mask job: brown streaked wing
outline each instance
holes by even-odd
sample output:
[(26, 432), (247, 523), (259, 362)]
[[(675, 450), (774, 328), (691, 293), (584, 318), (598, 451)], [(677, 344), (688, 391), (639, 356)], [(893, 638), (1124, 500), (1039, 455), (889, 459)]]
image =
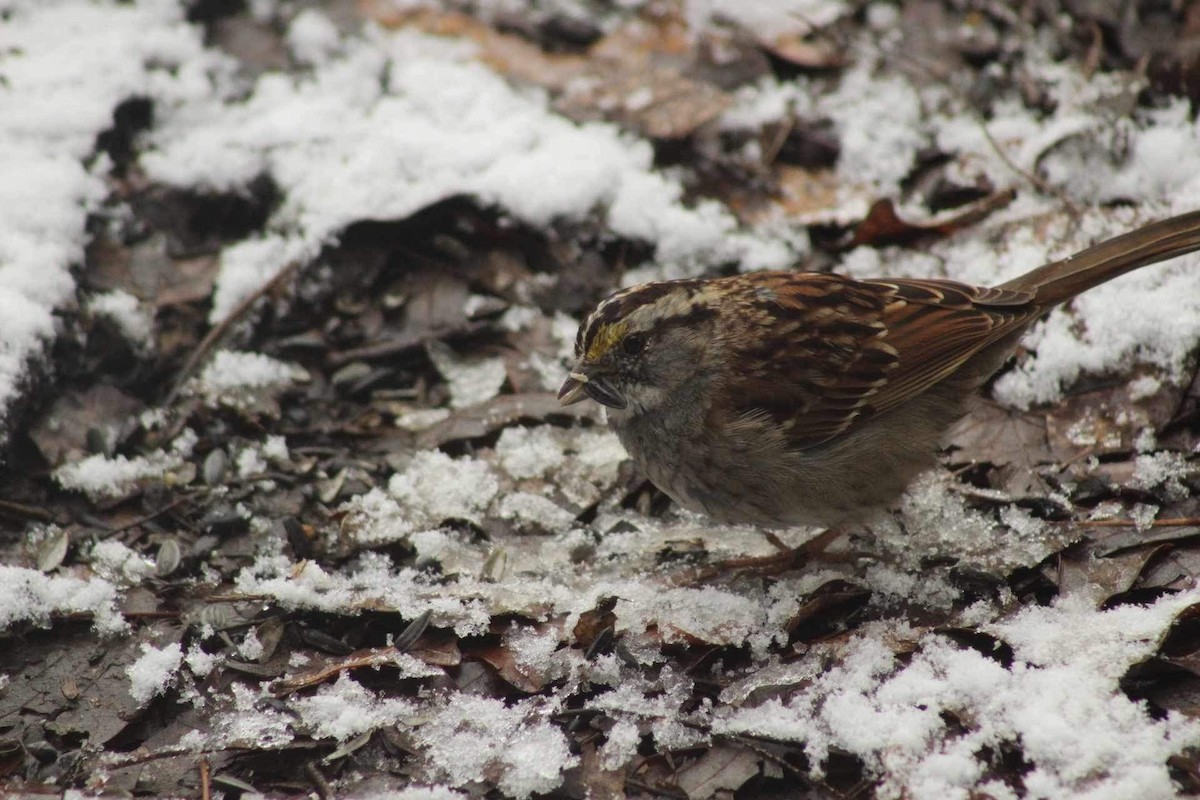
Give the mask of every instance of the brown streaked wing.
[[(787, 350), (775, 353), (745, 351), (742, 364), (769, 364), (731, 385), (735, 413), (767, 414), (789, 428), (788, 439), (799, 448), (818, 445), (921, 393), (951, 374), (974, 354), (1020, 328), (1039, 313), (1028, 291), (978, 288), (948, 281), (906, 279), (857, 281), (836, 276), (795, 274), (771, 282), (772, 299), (756, 301), (770, 304), (777, 338), (765, 331), (759, 333), (768, 341), (788, 341)], [(799, 322), (799, 329), (791, 334), (784, 329)], [(837, 315), (822, 311), (837, 306)]]
[(740, 318), (749, 323), (749, 336), (732, 338), (730, 342), (748, 342), (732, 357), (748, 367), (728, 385), (729, 406), (713, 410), (721, 414), (769, 416), (787, 428), (788, 439), (797, 447), (816, 445), (844, 431), (860, 416), (871, 413), (869, 401), (899, 364), (895, 352), (881, 339), (886, 330), (881, 320), (890, 293), (839, 276), (804, 273), (779, 273), (759, 276), (740, 311)]

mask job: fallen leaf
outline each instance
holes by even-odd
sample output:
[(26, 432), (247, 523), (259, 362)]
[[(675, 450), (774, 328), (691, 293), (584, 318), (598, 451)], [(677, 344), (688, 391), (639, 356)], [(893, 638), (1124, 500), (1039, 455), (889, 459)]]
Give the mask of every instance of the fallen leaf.
[(1166, 545), (1142, 548), (1103, 557), (1097, 556), (1095, 545), (1087, 545), (1076, 548), (1070, 548), (1062, 553), (1058, 560), (1058, 583), (1060, 594), (1065, 597), (1082, 595), (1094, 601), (1097, 607), (1104, 605), (1109, 599), (1131, 589), (1154, 558), (1168, 549)]
[(604, 631), (612, 629), (616, 623), (616, 616), (614, 612), (618, 599), (610, 595), (599, 599), (595, 608), (581, 613), (572, 631), (576, 644), (586, 651), (590, 649), (595, 641), (599, 638)]
[(922, 223), (913, 223), (900, 218), (892, 201), (886, 198), (878, 200), (872, 205), (867, 215), (858, 225), (849, 239), (842, 247), (847, 250), (864, 245), (880, 246), (896, 244), (907, 244), (922, 238), (931, 237), (938, 238), (948, 236), (983, 219), (995, 211), (1008, 205), (1017, 196), (1014, 189), (1005, 189), (953, 212)]
[(587, 800), (625, 800), (625, 769), (608, 770), (603, 767), (600, 752), (593, 742), (585, 740), (580, 749), (580, 763), (578, 781), (580, 787), (585, 793)]
[(732, 104), (732, 97), (714, 86), (688, 78), (672, 67), (652, 65), (629, 65), (621, 63), (595, 65), (586, 79), (579, 80), (555, 102), (555, 109), (578, 121), (605, 119), (615, 121), (648, 138), (664, 140), (680, 139), (689, 136), (702, 126), (714, 120)]
[(491, 665), (502, 679), (518, 690), (531, 694), (539, 692), (545, 685), (545, 679), (534, 670), (519, 663), (514, 652), (502, 644), (492, 645), (474, 651), (473, 655)]
[(109, 446), (120, 441), (131, 427), (136, 425), (136, 416), (144, 407), (142, 402), (114, 387), (106, 384), (99, 384), (81, 392), (69, 392), (59, 397), (44, 416), (30, 429), (30, 436), (48, 463), (56, 467), (69, 457), (87, 453), (89, 431), (97, 430), (104, 436)]
[(831, 69), (844, 66), (850, 62), (845, 51), (835, 46), (833, 42), (827, 39), (810, 39), (807, 34), (788, 34), (759, 40), (763, 47), (774, 56), (795, 66), (808, 69)]
[(697, 760), (678, 772), (676, 779), (677, 786), (686, 793), (688, 800), (707, 800), (720, 791), (736, 791), (760, 771), (760, 756), (747, 749), (733, 746), (719, 745), (709, 749)]
[(367, 14), (390, 27), (412, 27), (433, 34), (471, 40), (476, 46), (479, 60), (506, 77), (542, 87), (555, 95), (555, 109), (577, 121), (612, 120), (652, 139), (679, 139), (714, 119), (733, 103), (732, 97), (714, 85), (686, 77), (675, 64), (680, 53), (692, 49), (689, 37), (667, 33), (680, 27), (661, 19), (649, 24), (644, 20), (620, 28), (595, 43), (584, 56), (568, 53), (550, 53), (518, 35), (501, 32), (462, 13), (426, 10), (398, 14), (377, 2), (364, 3)]
[(1039, 466), (1056, 461), (1049, 445), (1044, 416), (1036, 412), (1026, 412), (1004, 408), (994, 403), (982, 401), (950, 433), (948, 463), (952, 467), (973, 464), (992, 464), (1001, 470), (993, 487), (1016, 497), (1045, 491), (1045, 486), (1036, 471)]
[[(1047, 434), (1056, 460), (1072, 460), (1082, 452), (1097, 456), (1118, 452), (1128, 452), (1136, 449), (1137, 436), (1146, 429), (1156, 433), (1170, 422), (1181, 402), (1185, 389), (1144, 370), (1114, 386), (1072, 394), (1046, 411)], [(1139, 377), (1156, 382), (1157, 388), (1147, 395), (1139, 391)]]
[(785, 628), (794, 639), (809, 640), (816, 638), (845, 622), (847, 617), (863, 607), (870, 598), (871, 592), (841, 579), (834, 579), (820, 586), (808, 596), (797, 611), (788, 621)]

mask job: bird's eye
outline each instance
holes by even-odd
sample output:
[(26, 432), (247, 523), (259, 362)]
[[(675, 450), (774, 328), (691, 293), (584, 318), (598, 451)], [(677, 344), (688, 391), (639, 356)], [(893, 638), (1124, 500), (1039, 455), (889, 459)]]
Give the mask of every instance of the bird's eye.
[(626, 355), (633, 356), (640, 354), (645, 348), (647, 343), (647, 339), (645, 335), (640, 333), (633, 333), (628, 335), (622, 340), (621, 345), (622, 350)]

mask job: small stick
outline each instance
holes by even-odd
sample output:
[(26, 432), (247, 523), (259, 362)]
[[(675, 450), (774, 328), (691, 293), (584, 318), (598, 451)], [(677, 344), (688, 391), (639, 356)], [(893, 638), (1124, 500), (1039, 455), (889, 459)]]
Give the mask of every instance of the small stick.
[[(1077, 524), (1083, 527), (1134, 527), (1138, 524), (1132, 520), (1110, 519), (1086, 520), (1079, 521)], [(1172, 518), (1156, 520), (1150, 523), (1148, 527), (1179, 527), (1200, 526), (1200, 518)]]
[(315, 765), (311, 762), (305, 762), (304, 771), (306, 775), (312, 783), (318, 796), (323, 800), (329, 800), (333, 795), (331, 786)]
[(161, 508), (155, 511), (137, 518), (118, 527), (111, 528), (105, 532), (101, 538), (106, 539), (130, 529), (144, 524), (176, 508), (189, 500), (193, 499), (193, 495), (189, 493), (173, 500)]
[(207, 755), (202, 755), (200, 761), (199, 767), (201, 788), (201, 800), (211, 800), (211, 767)]
[(43, 522), (51, 523), (56, 521), (54, 515), (43, 509), (21, 503), (4, 500), (0, 500), (0, 511), (6, 511), (15, 515), (32, 519)]
[(292, 276), (301, 266), (301, 261), (293, 261), (288, 264), (278, 273), (245, 298), (200, 341), (178, 373), (174, 386), (162, 405), (169, 406), (174, 402), (186, 382), (219, 341), (225, 337), (235, 324), (248, 314), (258, 300), (276, 289)]

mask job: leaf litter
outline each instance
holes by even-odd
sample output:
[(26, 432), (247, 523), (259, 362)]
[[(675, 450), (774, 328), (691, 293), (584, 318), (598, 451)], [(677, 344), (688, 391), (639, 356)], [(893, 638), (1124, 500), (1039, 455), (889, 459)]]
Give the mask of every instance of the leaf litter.
[[(982, 408), (952, 436), (943, 467), (922, 479), (897, 513), (838, 539), (823, 557), (801, 565), (783, 557), (817, 533), (726, 527), (673, 508), (638, 476), (594, 409), (560, 409), (553, 396), (580, 315), (607, 290), (639, 280), (791, 266), (993, 283), (1141, 221), (1200, 206), (1185, 48), (1156, 48), (1145, 85), (1135, 33), (1163, 31), (1153, 13), (1117, 22), (1096, 14), (1070, 28), (942, 3), (872, 4), (859, 16), (838, 1), (764, 5), (693, 1), (609, 9), (359, 6), (360, 19), (264, 1), (244, 11), (156, 2), (51, 8), (10, 0), (7, 36), (19, 40), (8, 83), (35, 135), (0, 124), (6, 144), (56, 140), (70, 153), (34, 216), (12, 214), (0, 229), (24, 281), (5, 309), (41, 298), (36, 314), (6, 316), (23, 367), (2, 370), (8, 452), (0, 516), (8, 530), (0, 613), (7, 649), (0, 733), (9, 785), (149, 794), (266, 791), (281, 795), (363, 791), (406, 798), (572, 796), (1166, 797), (1200, 792), (1195, 687), (1198, 515), (1195, 396), (1200, 286), (1195, 257), (1143, 272), (1050, 315)], [(135, 32), (142, 44), (108, 74), (56, 52)], [(62, 277), (77, 258), (95, 268), (72, 305)], [(89, 78), (42, 84), (33, 65), (55, 61)], [(63, 323), (52, 362), (38, 357), (54, 309)], [(27, 278), (42, 258), (50, 290)], [(29, 249), (35, 232), (61, 250)]]

